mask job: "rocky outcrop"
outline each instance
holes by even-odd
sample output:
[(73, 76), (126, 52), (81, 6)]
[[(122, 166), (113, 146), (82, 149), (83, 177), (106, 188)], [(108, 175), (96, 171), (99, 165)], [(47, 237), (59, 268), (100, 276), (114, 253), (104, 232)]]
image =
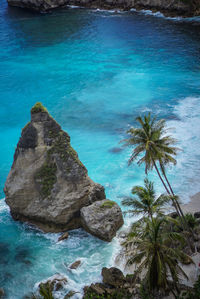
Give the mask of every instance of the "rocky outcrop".
[(117, 268), (111, 267), (113, 268), (103, 268), (102, 271), (103, 282), (101, 283), (94, 283), (89, 286), (84, 287), (84, 294), (83, 299), (89, 298), (93, 298), (96, 299), (103, 296), (103, 298), (115, 299), (118, 298), (124, 299), (131, 298), (138, 299), (138, 292), (135, 287), (135, 284), (133, 275), (128, 275), (125, 277), (123, 273)]
[(117, 268), (113, 267), (109, 268), (104, 267), (103, 269), (102, 267), (102, 274), (101, 272), (103, 279), (103, 283), (110, 285), (114, 287), (119, 287), (124, 283), (125, 279), (125, 278), (121, 270)]
[(81, 262), (82, 261), (79, 260), (75, 261), (75, 262), (71, 264), (69, 268), (73, 270), (77, 269), (81, 264)]
[(66, 232), (65, 233), (61, 235), (58, 239), (58, 242), (68, 239), (69, 235), (69, 234), (70, 233)]
[(13, 165), (6, 181), (4, 190), (6, 197), (6, 202), (10, 208), (11, 214), (15, 220), (26, 221), (36, 225), (46, 232), (55, 232), (64, 231), (81, 227), (80, 210), (96, 201), (100, 201), (105, 199), (104, 187), (94, 182), (88, 177), (87, 170), (79, 159), (75, 150), (71, 147), (69, 135), (61, 129), (60, 125), (53, 119), (41, 104), (36, 104), (31, 111), (31, 122), (26, 125), (23, 129), (15, 152)]
[(123, 224), (123, 220), (122, 213), (120, 208), (115, 202), (108, 200), (105, 200), (101, 201), (97, 201), (89, 206), (81, 208), (81, 216), (82, 226), (83, 226), (85, 230), (101, 239), (105, 241), (111, 241), (114, 236), (115, 236), (117, 231)]
[(162, 11), (164, 13), (168, 15), (175, 15), (173, 16), (179, 15), (192, 16), (200, 14), (200, 5), (199, 0), (187, 0), (189, 1), (183, 0), (99, 0), (61, 0), (7, 0), (9, 5), (32, 9), (37, 11), (44, 12), (60, 7), (63, 7), (69, 5), (74, 5), (87, 7), (92, 8), (117, 9), (128, 10), (132, 8), (141, 9), (150, 9), (158, 11)]

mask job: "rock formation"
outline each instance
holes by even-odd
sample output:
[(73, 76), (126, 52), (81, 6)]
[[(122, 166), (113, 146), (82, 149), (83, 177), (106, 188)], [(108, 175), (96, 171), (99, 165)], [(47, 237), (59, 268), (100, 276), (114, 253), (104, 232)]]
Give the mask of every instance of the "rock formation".
[(115, 202), (108, 200), (100, 200), (102, 201), (97, 201), (90, 205), (91, 206), (83, 207), (81, 210), (81, 216), (82, 226), (83, 226), (85, 230), (101, 239), (105, 241), (111, 241), (114, 236), (115, 236), (117, 231), (123, 224), (123, 220), (122, 213), (120, 208)]
[(113, 268), (103, 268), (101, 274), (103, 278), (103, 282), (101, 283), (93, 283), (89, 286), (84, 287), (84, 294), (83, 299), (90, 298), (97, 298), (101, 297), (106, 298), (120, 298), (124, 299), (131, 298), (137, 299), (142, 298), (137, 296), (137, 290), (132, 289), (135, 288), (135, 284), (133, 284), (133, 280), (134, 276), (132, 275), (128, 275), (125, 277), (123, 273), (117, 268), (111, 267)]
[[(103, 186), (93, 182), (88, 176), (86, 168), (79, 159), (75, 150), (71, 147), (69, 135), (61, 129), (60, 125), (52, 118), (42, 104), (38, 103), (31, 109), (31, 121), (23, 129), (14, 156), (14, 161), (11, 169), (6, 181), (4, 190), (6, 197), (6, 202), (10, 208), (11, 214), (15, 220), (25, 221), (34, 224), (46, 232), (59, 232), (82, 227), (82, 221), (80, 215), (80, 211), (83, 207), (87, 207), (96, 201), (100, 202), (105, 198), (105, 194)], [(110, 227), (111, 235), (116, 233), (115, 229), (119, 227), (113, 223)], [(117, 209), (115, 208), (117, 215), (122, 210), (116, 205)], [(98, 236), (94, 229), (90, 232)]]
[(110, 0), (77, 0), (7, 0), (9, 5), (32, 9), (37, 11), (44, 12), (60, 7), (65, 7), (63, 6), (71, 5), (82, 6), (91, 8), (118, 9), (128, 10), (132, 8), (141, 9), (151, 9), (155, 11), (160, 11), (168, 15), (176, 16), (177, 15), (189, 16), (200, 15), (200, 4), (199, 0), (187, 0), (189, 1), (181, 0), (114, 0), (116, 1)]
[(81, 261), (79, 260), (76, 261), (69, 266), (69, 269), (75, 270), (76, 269), (81, 265)]
[(64, 132), (52, 117), (48, 113), (43, 106), (36, 104), (31, 111), (31, 122), (24, 127), (14, 155), (14, 161), (6, 182), (4, 190), (6, 197), (6, 202), (10, 207), (13, 218), (17, 220), (27, 221), (31, 223), (35, 224), (43, 230), (49, 232), (64, 231), (64, 230), (77, 228), (81, 226), (80, 217), (80, 209), (94, 202), (105, 198), (104, 188), (100, 185), (95, 183), (88, 177), (86, 168), (79, 159), (77, 154), (70, 144), (70, 138), (68, 134)]

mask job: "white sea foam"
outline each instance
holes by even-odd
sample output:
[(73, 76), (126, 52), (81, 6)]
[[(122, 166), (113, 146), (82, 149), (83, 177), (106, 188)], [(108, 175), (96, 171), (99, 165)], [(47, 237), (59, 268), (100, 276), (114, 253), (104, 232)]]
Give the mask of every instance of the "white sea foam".
[(141, 13), (147, 15), (148, 15), (160, 18), (164, 18), (169, 20), (185, 22), (200, 22), (200, 16), (194, 17), (187, 17), (187, 18), (179, 16), (177, 17), (168, 17), (166, 16), (162, 13), (158, 11), (159, 12), (154, 12), (150, 10), (144, 10), (146, 9), (138, 10), (137, 10), (133, 8), (129, 10), (132, 12), (134, 12)]
[(5, 211), (9, 211), (9, 208), (5, 201), (4, 197), (3, 199), (0, 199), (0, 213)]
[(76, 9), (83, 8), (81, 6), (71, 5), (67, 5), (67, 7), (72, 9)]
[(177, 117), (177, 119), (168, 121), (169, 127), (173, 127), (173, 135), (179, 142), (179, 146), (182, 150), (177, 157), (177, 162), (176, 169), (171, 171), (176, 171), (176, 181), (177, 189), (180, 189), (182, 196), (187, 202), (190, 196), (198, 192), (200, 188), (200, 154), (199, 150), (200, 146), (200, 134), (199, 136), (200, 128), (200, 97), (188, 97), (179, 101), (179, 103), (174, 108), (174, 113)]

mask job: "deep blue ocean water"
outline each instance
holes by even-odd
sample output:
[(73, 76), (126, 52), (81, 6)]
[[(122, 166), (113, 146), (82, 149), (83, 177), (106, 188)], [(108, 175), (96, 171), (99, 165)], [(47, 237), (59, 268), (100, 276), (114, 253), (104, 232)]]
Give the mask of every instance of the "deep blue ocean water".
[[(189, 196), (200, 190), (200, 23), (196, 20), (174, 20), (133, 12), (120, 13), (79, 9), (65, 9), (41, 15), (15, 8), (8, 8), (5, 0), (1, 0), (0, 5), (0, 177), (0, 241), (0, 287), (4, 288), (9, 299), (20, 299), (35, 288), (38, 282), (56, 273), (61, 273), (67, 276), (68, 282), (66, 292), (71, 289), (80, 291), (83, 286), (99, 279), (102, 266), (108, 266), (112, 264), (118, 248), (118, 240), (114, 239), (112, 243), (108, 244), (95, 238), (80, 230), (73, 231), (67, 241), (56, 243), (59, 234), (43, 234), (26, 225), (14, 222), (9, 215), (9, 210), (4, 201), (3, 187), (13, 160), (13, 155), (22, 128), (30, 120), (30, 109), (36, 101), (42, 101), (51, 114), (71, 136), (72, 146), (78, 151), (81, 161), (86, 165), (91, 178), (105, 186), (107, 197), (120, 203), (121, 197), (129, 194), (132, 186), (136, 184), (142, 184), (144, 177), (144, 169), (135, 165), (128, 167), (127, 162), (130, 153), (130, 149), (116, 150), (121, 147), (120, 140), (126, 138), (126, 130), (133, 124), (136, 116), (150, 111), (166, 119), (173, 135), (179, 140), (179, 146), (182, 150), (177, 158), (177, 166), (169, 169), (168, 174), (174, 188), (184, 201), (189, 201)], [(69, 271), (65, 265), (82, 258), (82, 266), (76, 271)], [(150, 176), (154, 180), (158, 193), (164, 190), (153, 172)]]

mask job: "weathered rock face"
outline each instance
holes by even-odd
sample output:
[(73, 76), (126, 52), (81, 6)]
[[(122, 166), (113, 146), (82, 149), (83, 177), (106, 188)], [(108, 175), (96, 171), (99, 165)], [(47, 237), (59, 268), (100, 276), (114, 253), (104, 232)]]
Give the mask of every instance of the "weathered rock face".
[(80, 209), (105, 198), (104, 188), (100, 185), (94, 182), (88, 177), (86, 168), (79, 159), (77, 154), (70, 144), (70, 137), (56, 122), (41, 105), (36, 105), (31, 111), (31, 122), (26, 125), (23, 130), (15, 152), (13, 165), (6, 181), (4, 190), (6, 197), (6, 203), (10, 206), (11, 214), (15, 220), (26, 221), (34, 224), (46, 232), (56, 232), (81, 227), (80, 214)]
[(125, 277), (121, 271), (117, 268), (111, 267), (113, 268), (103, 268), (102, 271), (103, 282), (101, 283), (94, 283), (89, 286), (84, 287), (84, 294), (83, 299), (90, 298), (98, 298), (102, 296), (102, 294), (104, 298), (120, 298), (124, 299), (131, 298), (138, 299), (142, 297), (138, 296), (137, 295), (137, 290), (135, 289), (136, 285), (134, 284), (133, 286), (133, 275), (129, 275)]
[(102, 267), (102, 274), (101, 272), (103, 279), (103, 283), (106, 284), (116, 287), (119, 287), (124, 283), (125, 279), (125, 278), (121, 270), (117, 268), (113, 267), (109, 268), (104, 267), (103, 269)]
[(97, 201), (89, 206), (81, 208), (81, 216), (82, 226), (83, 226), (85, 230), (101, 239), (105, 241), (111, 241), (114, 236), (115, 236), (117, 231), (123, 224), (123, 220), (122, 213), (120, 208), (115, 202), (107, 200), (102, 200), (104, 201)]
[(123, 9), (128, 10), (132, 8), (141, 9), (148, 9), (159, 10), (167, 14), (180, 15), (188, 15), (186, 16), (198, 15), (200, 12), (200, 5), (199, 0), (190, 0), (186, 1), (182, 0), (99, 0), (40, 0), (7, 0), (9, 5), (32, 9), (38, 11), (44, 12), (50, 10), (60, 7), (71, 5), (83, 6), (93, 8), (99, 8), (112, 9), (114, 8), (119, 9)]

